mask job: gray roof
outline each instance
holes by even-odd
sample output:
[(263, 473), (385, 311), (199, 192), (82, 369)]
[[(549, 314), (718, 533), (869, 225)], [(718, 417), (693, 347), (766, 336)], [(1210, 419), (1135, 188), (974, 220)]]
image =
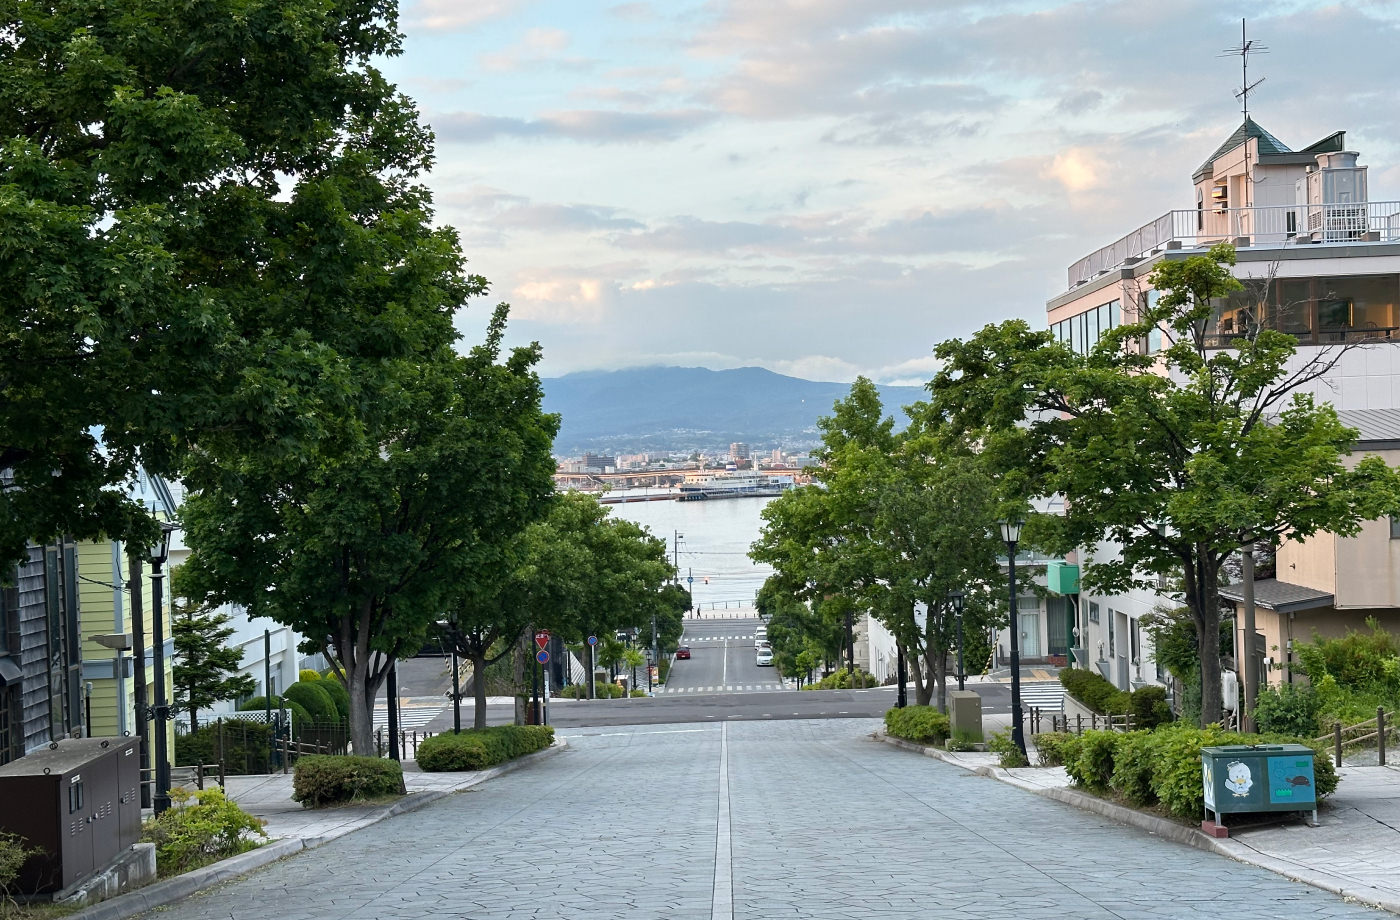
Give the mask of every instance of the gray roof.
[(1400, 447), (1400, 409), (1388, 408), (1337, 410), (1338, 417), (1344, 425), (1357, 429), (1360, 433), (1357, 446), (1363, 448), (1379, 449)]
[(1260, 155), (1293, 153), (1292, 150), (1251, 119), (1246, 119), (1210, 156), (1197, 171), (1196, 175), (1200, 176), (1210, 169), (1216, 159), (1244, 144), (1251, 138), (1257, 138)]
[[(1254, 589), (1256, 607), (1281, 612), (1308, 610), (1332, 606), (1334, 599), (1333, 594), (1273, 579), (1255, 580)], [(1243, 585), (1238, 584), (1220, 588), (1219, 593), (1221, 598), (1238, 604), (1243, 602)]]

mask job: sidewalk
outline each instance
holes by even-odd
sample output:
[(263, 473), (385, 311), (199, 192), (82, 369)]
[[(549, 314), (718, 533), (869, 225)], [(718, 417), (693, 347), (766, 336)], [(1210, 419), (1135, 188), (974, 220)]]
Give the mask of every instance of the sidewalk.
[(293, 774), (228, 776), (224, 792), (245, 811), (264, 820), (268, 841), (259, 848), (200, 869), (144, 887), (69, 914), (65, 920), (124, 920), (169, 904), (218, 883), (239, 876), (301, 850), (312, 848), (397, 815), (414, 811), (450, 795), (559, 753), (568, 746), (565, 740), (558, 737), (550, 748), (475, 773), (425, 773), (411, 760), (402, 761), (407, 795), (389, 804), (306, 809), (292, 799)]
[(916, 745), (881, 735), (882, 740), (1026, 790), (1146, 830), (1152, 834), (1258, 866), (1284, 876), (1395, 913), (1400, 913), (1400, 767), (1340, 767), (1340, 787), (1319, 807), (1319, 827), (1309, 828), (1299, 819), (1283, 819), (1276, 823), (1233, 828), (1229, 839), (1215, 839), (1188, 825), (1112, 803), (1072, 788), (1063, 767), (1003, 769), (991, 753), (955, 753)]

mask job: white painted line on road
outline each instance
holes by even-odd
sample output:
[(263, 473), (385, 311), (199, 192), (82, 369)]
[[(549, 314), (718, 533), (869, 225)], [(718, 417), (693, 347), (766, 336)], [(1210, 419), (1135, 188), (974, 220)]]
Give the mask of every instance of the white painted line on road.
[(725, 640), (723, 656), (722, 671), (722, 684), (727, 684), (727, 654), (729, 646), (729, 642), (727, 638)]
[(727, 724), (721, 728), (721, 744), (719, 769), (718, 814), (714, 880), (712, 895), (712, 920), (733, 920), (733, 891), (731, 822), (728, 771), (727, 736)]
[(686, 730), (667, 730), (600, 733), (566, 734), (560, 734), (559, 737), (568, 738), (607, 737), (623, 737), (641, 734), (663, 734), (686, 733), (708, 733), (712, 731), (707, 729), (688, 729)]

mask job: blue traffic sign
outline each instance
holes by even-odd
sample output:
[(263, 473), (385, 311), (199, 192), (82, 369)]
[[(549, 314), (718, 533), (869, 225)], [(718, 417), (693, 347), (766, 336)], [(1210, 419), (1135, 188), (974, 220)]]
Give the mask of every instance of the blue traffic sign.
[(591, 646), (595, 646), (598, 641), (597, 637), (595, 635), (591, 635), (587, 637), (587, 643)]
[(540, 650), (536, 656), (538, 662), (542, 664), (548, 663), (550, 656), (548, 650)]

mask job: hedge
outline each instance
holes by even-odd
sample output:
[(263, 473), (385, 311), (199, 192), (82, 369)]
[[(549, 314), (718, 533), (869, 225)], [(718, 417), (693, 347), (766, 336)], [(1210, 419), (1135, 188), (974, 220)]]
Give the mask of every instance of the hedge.
[(1120, 690), (1096, 672), (1078, 668), (1060, 670), (1059, 678), (1067, 693), (1084, 706), (1103, 715), (1133, 715), (1135, 728), (1150, 729), (1173, 719), (1166, 699), (1164, 687), (1149, 685), (1132, 692)]
[(289, 701), (299, 704), (309, 715), (312, 721), (319, 723), (335, 723), (340, 721), (339, 711), (330, 693), (321, 685), (325, 682), (318, 680), (314, 682), (299, 680), (286, 687), (283, 696)]
[(893, 708), (887, 711), (884, 718), (887, 734), (907, 740), (922, 743), (943, 744), (950, 734), (950, 722), (948, 716), (931, 706), (913, 705), (900, 708)]
[[(295, 730), (314, 721), (308, 711), (297, 701), (283, 697), (274, 697), (271, 703), (271, 709), (275, 717), (281, 707), (291, 713), (293, 726)], [(267, 697), (259, 696), (247, 700), (239, 707), (239, 711), (264, 712), (267, 708)]]
[(554, 730), (553, 726), (503, 725), (454, 733), (446, 732), (432, 736), (419, 745), (416, 756), (419, 767), (428, 772), (446, 772), (484, 769), (549, 747), (553, 742)]
[(339, 720), (348, 723), (350, 711), (350, 698), (347, 689), (338, 677), (332, 676), (321, 679), (319, 686), (329, 694), (339, 715)]
[(405, 790), (401, 765), (397, 761), (374, 757), (352, 756), (313, 755), (300, 758), (295, 766), (292, 798), (306, 807), (312, 808), (389, 795), (402, 795)]
[(1150, 731), (1143, 730), (1130, 732), (1089, 731), (1065, 741), (1060, 748), (1067, 773), (1076, 784), (1097, 792), (1113, 791), (1134, 804), (1144, 806), (1160, 804), (1175, 817), (1186, 820), (1200, 820), (1204, 804), (1200, 750), (1207, 746), (1294, 743), (1307, 744), (1319, 753), (1314, 762), (1315, 790), (1319, 801), (1336, 790), (1339, 779), (1323, 745), (1315, 745), (1311, 741), (1276, 735), (1248, 735), (1224, 730), (1216, 724), (1203, 729), (1176, 722)]
[(264, 723), (238, 719), (227, 719), (223, 721), (222, 734), (218, 723), (204, 725), (195, 732), (175, 735), (175, 763), (182, 766), (207, 765), (223, 762), (226, 775), (241, 775), (264, 772), (268, 769), (271, 747), (272, 728)]

